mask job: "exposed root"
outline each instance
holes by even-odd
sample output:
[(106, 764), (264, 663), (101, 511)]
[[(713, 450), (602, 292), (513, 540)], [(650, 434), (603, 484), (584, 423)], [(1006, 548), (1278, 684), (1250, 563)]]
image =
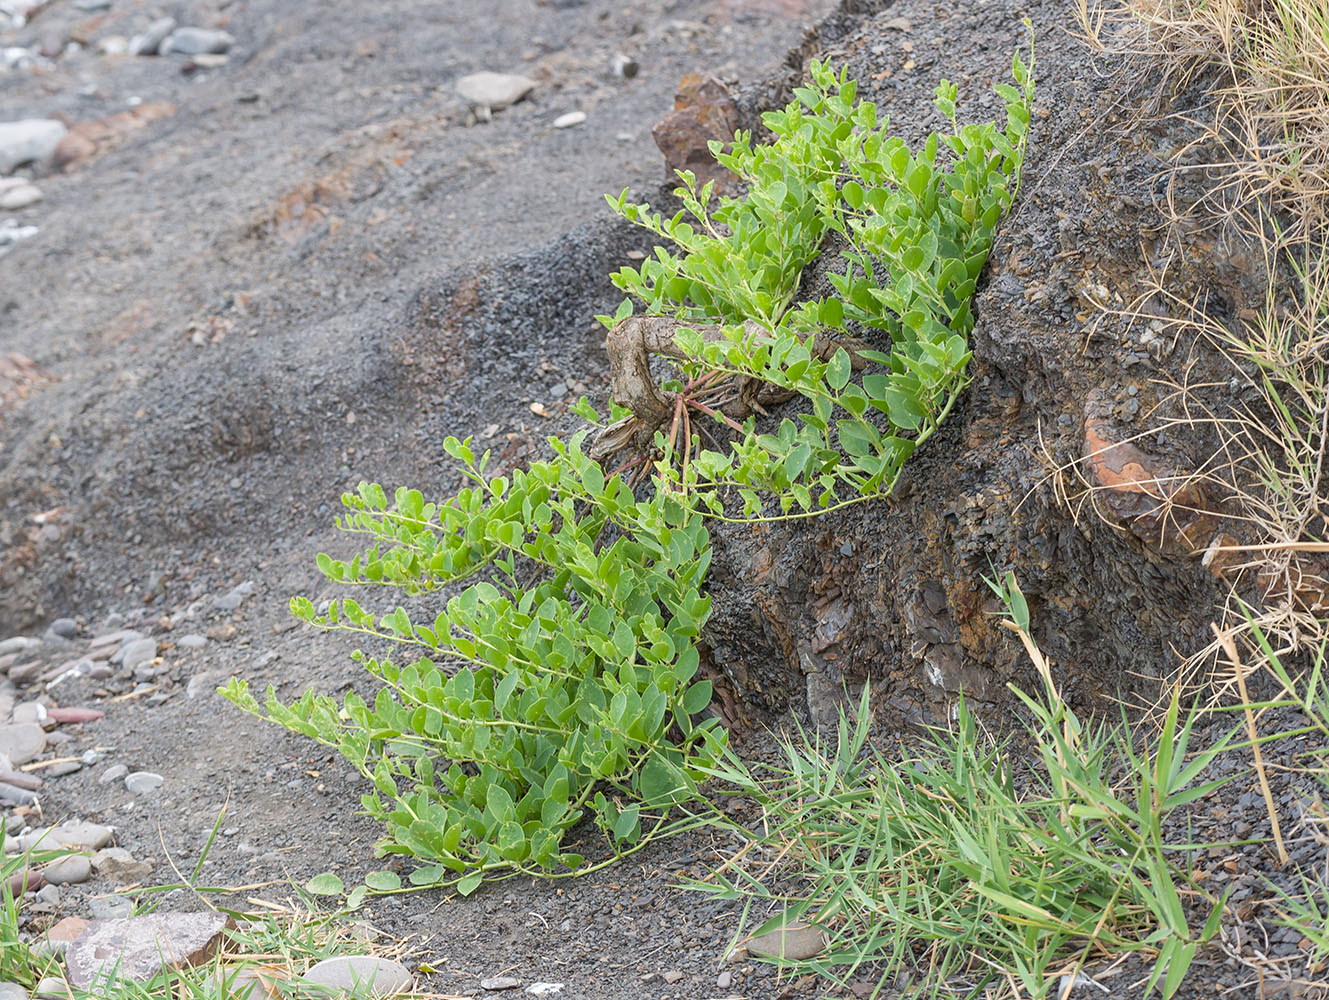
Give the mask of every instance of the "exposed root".
[[(739, 421), (790, 399), (797, 393), (754, 378), (709, 372), (689, 382), (680, 393), (662, 391), (650, 367), (650, 355), (683, 359), (674, 339), (681, 328), (698, 332), (706, 342), (724, 340), (723, 326), (659, 316), (626, 318), (609, 333), (606, 344), (610, 362), (611, 394), (616, 403), (631, 410), (633, 415), (601, 429), (588, 453), (601, 462), (626, 449), (645, 454), (652, 450), (657, 432), (665, 431), (667, 440), (686, 456), (693, 436), (689, 408), (723, 422), (732, 430), (743, 431)], [(855, 351), (863, 345), (819, 333), (814, 336), (813, 355), (825, 361), (842, 345), (849, 350), (855, 371), (868, 365)], [(744, 325), (749, 337), (770, 336), (770, 332), (751, 320)]]

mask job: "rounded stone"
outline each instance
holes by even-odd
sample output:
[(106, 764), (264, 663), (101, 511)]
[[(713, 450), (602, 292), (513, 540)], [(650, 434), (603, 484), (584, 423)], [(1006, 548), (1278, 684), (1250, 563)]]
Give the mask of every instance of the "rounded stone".
[(357, 997), (385, 997), (404, 993), (411, 988), (413, 980), (408, 970), (399, 963), (388, 959), (369, 956), (342, 956), (321, 961), (308, 970), (302, 978), (307, 981)]
[(55, 977), (47, 977), (40, 980), (37, 985), (36, 996), (45, 1000), (66, 1000), (70, 995), (70, 991), (63, 980)]
[(141, 795), (153, 792), (160, 788), (164, 781), (162, 776), (153, 772), (139, 771), (128, 774), (124, 779), (125, 787), (132, 793)]
[(49, 839), (60, 846), (77, 850), (98, 850), (109, 844), (114, 832), (114, 827), (83, 821), (67, 821), (57, 826), (51, 831)]
[(78, 633), (78, 622), (73, 618), (66, 617), (56, 619), (49, 627), (49, 631), (66, 639), (73, 639), (77, 637)]
[(85, 882), (91, 877), (91, 863), (89, 858), (83, 855), (70, 855), (50, 863), (42, 869), (42, 873), (47, 882), (57, 885), (75, 884)]
[(9, 982), (0, 982), (0, 1000), (29, 1000), (29, 996), (26, 990), (20, 984)]
[(0, 752), (10, 759), (13, 765), (21, 765), (32, 760), (45, 749), (47, 740), (46, 734), (39, 725), (31, 723), (0, 725)]

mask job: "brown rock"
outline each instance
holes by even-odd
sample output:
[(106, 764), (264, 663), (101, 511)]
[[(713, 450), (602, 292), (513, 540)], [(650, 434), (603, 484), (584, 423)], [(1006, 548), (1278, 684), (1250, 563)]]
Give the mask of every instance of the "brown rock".
[(22, 895), (25, 891), (35, 891), (45, 886), (45, 879), (40, 872), (30, 869), (24, 869), (10, 875), (8, 881), (10, 894), (15, 897)]
[(72, 707), (58, 707), (48, 709), (48, 717), (58, 723), (67, 724), (93, 721), (103, 718), (105, 714), (103, 711), (88, 708)]
[(664, 155), (670, 171), (691, 170), (701, 183), (714, 179), (718, 187), (732, 193), (738, 180), (730, 171), (718, 165), (707, 144), (713, 140), (730, 143), (739, 124), (738, 110), (726, 86), (712, 77), (692, 72), (683, 77), (675, 97), (675, 110), (658, 122), (652, 129), (652, 137)]
[(96, 144), (88, 135), (76, 131), (72, 131), (64, 136), (57, 145), (54, 156), (56, 166), (61, 169), (66, 169), (75, 164), (92, 158), (97, 150)]
[(827, 942), (826, 933), (822, 928), (814, 925), (794, 925), (765, 933), (749, 940), (746, 944), (747, 951), (753, 954), (764, 955), (793, 960), (800, 960), (814, 957), (825, 949)]
[(77, 989), (88, 989), (103, 973), (117, 967), (119, 977), (143, 982), (160, 973), (164, 967), (178, 968), (198, 965), (209, 960), (221, 946), (225, 930), (233, 924), (224, 914), (207, 913), (172, 913), (165, 916), (149, 915), (92, 921), (70, 945), (66, 957), (66, 973), (69, 984)]
[(1092, 393), (1086, 407), (1083, 452), (1089, 468), (1091, 484), (1100, 491), (1106, 512), (1124, 523), (1140, 539), (1174, 555), (1189, 556), (1202, 548), (1215, 529), (1217, 520), (1198, 483), (1165, 467), (1164, 462), (1128, 441), (1115, 441), (1101, 398)]
[(70, 916), (64, 918), (48, 929), (44, 936), (47, 941), (58, 945), (62, 943), (67, 944), (77, 939), (91, 922), (86, 918), (75, 916)]
[(55, 156), (56, 165), (65, 170), (96, 158), (118, 145), (153, 121), (174, 115), (175, 106), (166, 102), (152, 102), (102, 118), (75, 124), (57, 146)]

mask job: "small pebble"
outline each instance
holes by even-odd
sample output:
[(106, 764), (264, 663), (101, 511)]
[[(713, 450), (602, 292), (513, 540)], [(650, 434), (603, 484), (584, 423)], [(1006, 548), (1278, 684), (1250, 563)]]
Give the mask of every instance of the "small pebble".
[(91, 877), (91, 860), (86, 856), (79, 854), (61, 858), (45, 866), (41, 872), (48, 883), (59, 885), (83, 883)]
[(587, 114), (582, 111), (574, 111), (562, 115), (555, 119), (553, 126), (557, 129), (564, 129), (576, 126), (585, 123), (587, 119)]
[(139, 771), (128, 774), (124, 779), (125, 787), (132, 793), (141, 795), (153, 792), (160, 788), (164, 781), (162, 776), (153, 772)]
[(125, 777), (128, 773), (128, 769), (126, 765), (119, 763), (111, 766), (105, 769), (98, 779), (99, 784), (108, 784)]

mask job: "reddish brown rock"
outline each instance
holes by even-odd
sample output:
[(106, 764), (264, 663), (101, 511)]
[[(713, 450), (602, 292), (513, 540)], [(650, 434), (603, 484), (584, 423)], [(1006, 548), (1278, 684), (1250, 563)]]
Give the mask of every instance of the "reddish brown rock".
[(76, 939), (91, 922), (89, 919), (76, 916), (70, 916), (64, 918), (48, 929), (44, 935), (47, 940), (55, 942), (71, 942)]
[(176, 109), (172, 104), (165, 102), (152, 102), (99, 119), (77, 123), (70, 128), (69, 132), (59, 143), (55, 152), (55, 163), (64, 171), (87, 162), (103, 154), (152, 122), (173, 115)]
[(25, 868), (10, 875), (8, 879), (8, 885), (10, 893), (13, 897), (17, 897), (28, 891), (35, 891), (45, 886), (45, 878), (41, 873), (29, 868)]
[(104, 717), (105, 713), (99, 710), (81, 707), (57, 707), (48, 709), (48, 717), (58, 723), (67, 724), (94, 721)]
[(712, 77), (691, 72), (683, 77), (675, 97), (675, 110), (658, 122), (652, 129), (652, 137), (664, 155), (670, 171), (691, 170), (701, 183), (715, 179), (719, 188), (732, 192), (737, 180), (731, 172), (716, 163), (708, 145), (711, 140), (730, 143), (739, 124), (738, 110), (726, 86)]
[(223, 913), (172, 913), (164, 916), (150, 915), (91, 921), (69, 946), (66, 956), (66, 978), (75, 989), (88, 989), (102, 974), (116, 968), (118, 976), (140, 982), (146, 981), (161, 972), (164, 967), (176, 968), (196, 966), (211, 959), (222, 945), (225, 931), (232, 923)]
[(1174, 555), (1188, 556), (1205, 549), (1217, 525), (1217, 519), (1198, 483), (1166, 467), (1165, 463), (1127, 440), (1118, 441), (1100, 401), (1092, 395), (1086, 406), (1083, 453), (1090, 472), (1090, 482), (1097, 492), (1106, 513), (1121, 521), (1140, 539)]

